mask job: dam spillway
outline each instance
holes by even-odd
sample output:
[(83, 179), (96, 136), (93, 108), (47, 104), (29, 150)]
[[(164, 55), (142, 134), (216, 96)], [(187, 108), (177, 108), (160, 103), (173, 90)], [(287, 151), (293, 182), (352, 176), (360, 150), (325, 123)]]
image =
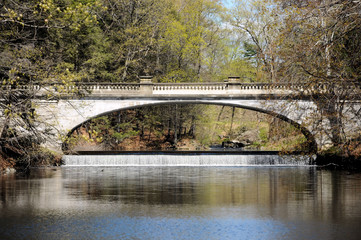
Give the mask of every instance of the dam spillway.
[(82, 152), (70, 155), (64, 155), (62, 160), (65, 166), (137, 166), (308, 166), (312, 165), (314, 159), (312, 156), (295, 154), (283, 155), (279, 154), (279, 152), (252, 152), (172, 152), (168, 152)]

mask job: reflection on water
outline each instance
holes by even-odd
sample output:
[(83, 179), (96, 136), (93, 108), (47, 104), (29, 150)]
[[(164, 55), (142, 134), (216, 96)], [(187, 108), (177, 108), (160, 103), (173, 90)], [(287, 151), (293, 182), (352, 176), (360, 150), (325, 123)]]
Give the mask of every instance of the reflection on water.
[(319, 171), (312, 167), (124, 167), (92, 167), (37, 169), (28, 177), (0, 176), (0, 239), (358, 239), (361, 234), (361, 175), (347, 175), (339, 172)]

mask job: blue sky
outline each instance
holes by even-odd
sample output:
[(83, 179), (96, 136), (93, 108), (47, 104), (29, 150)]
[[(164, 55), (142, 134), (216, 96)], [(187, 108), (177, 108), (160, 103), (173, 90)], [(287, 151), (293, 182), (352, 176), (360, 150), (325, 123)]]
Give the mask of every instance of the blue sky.
[(223, 3), (225, 7), (230, 8), (231, 8), (233, 4), (233, 0), (222, 0)]

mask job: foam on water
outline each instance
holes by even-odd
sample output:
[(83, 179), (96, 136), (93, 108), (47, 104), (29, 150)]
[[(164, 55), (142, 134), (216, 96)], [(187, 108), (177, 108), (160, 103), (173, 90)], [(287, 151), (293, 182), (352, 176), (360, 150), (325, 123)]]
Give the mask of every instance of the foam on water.
[(265, 155), (261, 154), (247, 155), (241, 153), (237, 154), (212, 154), (208, 153), (196, 154), (182, 154), (152, 153), (133, 153), (129, 154), (103, 155), (63, 155), (63, 161), (66, 166), (310, 166), (314, 158), (308, 156), (286, 155)]

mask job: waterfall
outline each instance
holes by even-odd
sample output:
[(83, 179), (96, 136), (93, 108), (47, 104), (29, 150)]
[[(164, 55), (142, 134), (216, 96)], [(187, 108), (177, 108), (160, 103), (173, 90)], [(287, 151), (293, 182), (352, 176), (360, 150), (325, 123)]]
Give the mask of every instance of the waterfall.
[(124, 154), (100, 155), (63, 155), (63, 161), (66, 166), (262, 166), (310, 166), (314, 159), (309, 156), (294, 155), (256, 154), (248, 154), (236, 153), (228, 154), (200, 153), (196, 154), (158, 153), (122, 153)]

